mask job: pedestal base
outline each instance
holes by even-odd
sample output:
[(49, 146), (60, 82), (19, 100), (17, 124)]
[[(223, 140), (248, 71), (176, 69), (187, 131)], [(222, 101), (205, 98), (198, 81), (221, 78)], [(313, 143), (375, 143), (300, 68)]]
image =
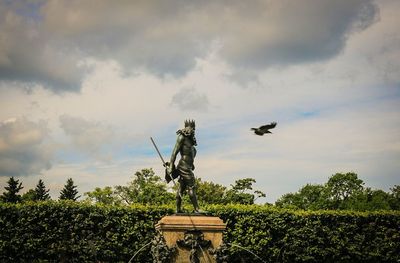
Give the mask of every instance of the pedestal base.
[(176, 248), (171, 258), (171, 262), (186, 262), (201, 263), (216, 262), (215, 258), (212, 255), (211, 251), (215, 250), (221, 246), (222, 242), (222, 232), (226, 229), (226, 224), (218, 217), (199, 215), (178, 215), (165, 216), (157, 223), (155, 227), (162, 235), (168, 248)]

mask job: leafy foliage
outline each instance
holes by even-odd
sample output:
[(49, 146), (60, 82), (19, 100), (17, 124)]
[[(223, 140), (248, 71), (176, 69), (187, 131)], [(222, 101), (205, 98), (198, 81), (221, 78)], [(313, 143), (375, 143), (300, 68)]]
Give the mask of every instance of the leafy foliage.
[(390, 201), (389, 199), (390, 206), (391, 208), (396, 210), (400, 210), (400, 187), (399, 185), (395, 185), (394, 187), (389, 190), (391, 190)]
[(227, 204), (254, 204), (254, 202), (257, 198), (267, 196), (262, 192), (256, 189), (252, 194), (251, 192), (253, 189), (253, 183), (256, 183), (256, 180), (252, 178), (246, 178), (242, 179), (236, 180), (234, 185), (231, 185), (231, 189), (227, 190), (225, 195), (224, 198), (224, 203)]
[(329, 178), (328, 182), (323, 185), (314, 185), (308, 184), (302, 187), (298, 192), (285, 194), (276, 201), (276, 207), (293, 208), (309, 210), (327, 209), (334, 210), (351, 210), (364, 211), (387, 210), (400, 210), (400, 194), (396, 194), (396, 189), (399, 191), (396, 186), (392, 189), (392, 193), (387, 193), (381, 190), (373, 190), (370, 188), (364, 188), (364, 182), (358, 178), (357, 174), (350, 172), (352, 173), (337, 173)]
[(96, 187), (94, 191), (90, 192), (87, 192), (83, 195), (87, 196), (87, 200), (94, 203), (98, 203), (108, 205), (117, 205), (121, 204), (121, 201), (111, 187), (107, 186), (103, 188), (103, 189), (99, 187)]
[(245, 250), (249, 250), (259, 256), (266, 262), (380, 262), (398, 262), (400, 258), (398, 252), (400, 248), (400, 234), (398, 230), (400, 226), (400, 212), (372, 212), (328, 211), (301, 211), (281, 209), (269, 206), (225, 205), (227, 206), (215, 206), (207, 207), (207, 210), (220, 217), (227, 223), (227, 229), (224, 235), (224, 242), (228, 244), (229, 250), (229, 262), (259, 262), (253, 255)]
[(364, 183), (361, 179), (360, 180), (356, 174), (352, 172), (347, 173), (337, 173), (329, 178), (328, 182), (326, 184), (326, 189), (328, 198), (331, 203), (329, 208), (336, 209), (340, 208), (344, 203), (352, 197), (362, 192)]
[(236, 180), (234, 185), (231, 185), (231, 189), (227, 191), (225, 199), (225, 203), (247, 204), (254, 204), (254, 195), (246, 192), (244, 191), (251, 190), (252, 190), (252, 184), (256, 182), (255, 179), (251, 178), (246, 178), (242, 179)]
[[(213, 205), (205, 207), (212, 215), (221, 217), (228, 225), (224, 235), (224, 242), (228, 245), (229, 262), (257, 262), (256, 257), (242, 248), (248, 249), (267, 262), (398, 262), (400, 258), (400, 232), (400, 211), (383, 212), (316, 211), (312, 212), (298, 211), (253, 205)], [(155, 234), (154, 225), (165, 215), (174, 213), (172, 206), (145, 206), (141, 205), (123, 206), (92, 205), (80, 202), (64, 201), (47, 201), (16, 204), (4, 203), (0, 205), (0, 262), (127, 262), (141, 248), (152, 240)], [(146, 247), (135, 257), (135, 262), (151, 262), (150, 248)]]
[(309, 209), (313, 210), (320, 209), (324, 208), (326, 199), (325, 194), (325, 187), (321, 185), (316, 184), (316, 185), (308, 184), (303, 187), (296, 193), (289, 193), (284, 195), (277, 200), (275, 204), (279, 207), (292, 208)]
[(21, 199), (21, 195), (18, 194), (21, 189), (23, 189), (22, 184), (23, 183), (20, 183), (18, 179), (14, 179), (14, 177), (11, 177), (7, 182), (8, 186), (4, 187), (6, 191), (2, 193), (1, 199), (3, 202), (16, 203), (21, 202), (22, 198)]
[(75, 201), (81, 196), (77, 196), (78, 192), (76, 188), (78, 187), (76, 186), (75, 186), (73, 181), (70, 177), (67, 181), (66, 185), (63, 186), (65, 187), (61, 190), (59, 199), (62, 200), (70, 200)]
[[(227, 189), (225, 186), (211, 182), (206, 181), (202, 181), (200, 178), (196, 178), (196, 193), (199, 201), (202, 205), (209, 204), (254, 204), (254, 202), (257, 198), (267, 196), (262, 192), (256, 189), (253, 193), (252, 190), (253, 190), (252, 185), (257, 181), (252, 178), (247, 178), (236, 180), (234, 185)], [(189, 201), (188, 197), (184, 195), (184, 200)], [(174, 185), (173, 190), (175, 191), (179, 188)]]
[(220, 204), (224, 203), (224, 197), (226, 189), (226, 187), (222, 185), (211, 182), (206, 181), (202, 181), (200, 178), (196, 178), (196, 192), (199, 202), (203, 204)]
[(135, 178), (125, 186), (115, 186), (116, 193), (125, 203), (130, 204), (136, 203), (147, 204), (165, 204), (173, 202), (175, 199), (175, 195), (167, 191), (167, 186), (165, 182), (163, 182), (159, 176), (155, 175), (154, 171), (150, 168), (151, 169), (143, 169), (135, 173)]
[[(0, 205), (0, 257), (0, 262), (115, 262), (128, 262), (132, 255), (153, 238), (155, 232), (154, 225), (163, 215), (172, 213), (173, 209), (166, 207), (154, 207), (150, 209), (141, 205), (129, 206), (96, 206), (69, 200), (65, 201), (30, 202), (16, 205), (6, 204)], [(138, 255), (136, 262), (149, 262), (148, 249)]]
[(36, 193), (34, 189), (29, 189), (27, 192), (22, 195), (22, 200), (23, 202), (36, 201)]

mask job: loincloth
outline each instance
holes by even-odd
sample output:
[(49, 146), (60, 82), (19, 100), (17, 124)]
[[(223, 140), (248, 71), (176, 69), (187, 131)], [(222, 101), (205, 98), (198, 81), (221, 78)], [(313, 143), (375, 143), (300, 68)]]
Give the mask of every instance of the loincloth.
[(191, 188), (195, 186), (195, 178), (192, 170), (184, 166), (179, 166), (178, 165), (177, 170), (179, 174), (179, 182), (185, 186), (186, 188), (186, 186)]

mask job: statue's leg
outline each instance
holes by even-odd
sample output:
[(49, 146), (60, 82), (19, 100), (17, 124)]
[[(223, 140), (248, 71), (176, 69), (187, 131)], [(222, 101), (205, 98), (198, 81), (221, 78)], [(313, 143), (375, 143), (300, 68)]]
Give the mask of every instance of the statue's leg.
[(179, 194), (179, 192), (177, 192), (176, 199), (176, 213), (182, 213), (181, 207), (182, 199)]
[(183, 182), (180, 182), (179, 185), (179, 187), (176, 194), (176, 213), (182, 213), (181, 205), (182, 203), (182, 197), (184, 193), (184, 187), (183, 189), (184, 185)]
[(195, 212), (199, 212), (199, 207), (197, 198), (194, 184), (193, 186), (188, 187), (188, 192), (189, 196), (194, 208)]

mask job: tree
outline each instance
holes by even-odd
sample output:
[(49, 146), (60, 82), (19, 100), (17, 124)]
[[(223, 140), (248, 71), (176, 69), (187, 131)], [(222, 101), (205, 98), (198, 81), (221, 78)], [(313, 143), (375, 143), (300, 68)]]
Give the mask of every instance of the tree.
[(266, 194), (263, 192), (259, 190), (255, 190), (254, 192), (255, 196), (254, 202), (255, 201), (259, 198), (264, 197), (266, 197)]
[(232, 190), (239, 192), (239, 193), (243, 193), (247, 190), (252, 190), (252, 184), (256, 182), (256, 180), (252, 178), (243, 178), (245, 179), (240, 179), (235, 181), (235, 185), (230, 185), (232, 186)]
[(37, 185), (36, 184), (35, 193), (35, 200), (37, 201), (41, 201), (50, 200), (49, 189), (46, 189), (46, 188), (43, 181), (40, 178)]
[(299, 207), (301, 203), (299, 195), (296, 193), (287, 193), (278, 198), (278, 199), (275, 203), (276, 206), (278, 207), (285, 208), (297, 209), (301, 208)]
[(226, 189), (226, 187), (222, 185), (211, 182), (206, 181), (202, 181), (200, 178), (196, 178), (196, 192), (199, 202), (207, 204), (223, 204), (224, 202), (224, 197)]
[(36, 199), (36, 193), (34, 189), (29, 189), (27, 192), (22, 195), (22, 201), (26, 202), (29, 201), (35, 201)]
[(227, 203), (248, 204), (253, 204), (256, 199), (254, 193), (257, 194), (257, 198), (261, 197), (265, 197), (265, 194), (262, 192), (257, 190), (253, 193), (249, 193), (249, 192), (254, 189), (252, 187), (253, 183), (256, 183), (256, 180), (252, 178), (246, 178), (242, 179), (236, 180), (234, 185), (231, 185), (231, 189), (227, 190), (225, 195), (224, 198), (224, 202)]
[(65, 187), (61, 190), (59, 199), (62, 200), (71, 200), (75, 201), (81, 196), (77, 196), (78, 192), (76, 188), (78, 187), (76, 186), (75, 186), (73, 181), (72, 178), (69, 178), (64, 186)]
[(175, 199), (175, 195), (167, 191), (167, 186), (165, 182), (163, 182), (159, 176), (155, 175), (154, 171), (150, 168), (151, 169), (143, 169), (140, 171), (135, 172), (133, 181), (129, 182), (127, 186), (115, 186), (116, 193), (125, 203), (130, 204), (134, 203), (151, 204), (164, 204), (173, 202)]
[(313, 210), (322, 209), (327, 207), (325, 200), (326, 200), (326, 189), (327, 188), (322, 185), (316, 184), (308, 184), (302, 188), (299, 192), (299, 193), (301, 200), (301, 204), (299, 207), (303, 209), (309, 209)]
[(390, 201), (390, 205), (391, 209), (396, 210), (400, 210), (400, 186), (398, 185), (396, 185), (392, 188), (389, 189), (391, 190), (390, 197), (391, 195)]
[(359, 180), (357, 174), (353, 172), (345, 173), (337, 173), (331, 176), (326, 184), (327, 197), (330, 202), (329, 208), (334, 209), (342, 209), (346, 206), (346, 202), (348, 202), (350, 198), (362, 192), (364, 183), (360, 178)]
[(83, 195), (88, 196), (86, 200), (92, 201), (90, 202), (100, 203), (108, 205), (118, 205), (122, 202), (121, 201), (109, 185), (103, 188), (103, 189), (99, 187), (96, 187), (94, 191), (90, 192), (87, 192)]
[(343, 204), (343, 208), (345, 209), (361, 211), (367, 211), (386, 210), (390, 210), (390, 194), (385, 192), (382, 190), (373, 190), (368, 187), (361, 192), (351, 197), (347, 202)]
[(301, 188), (298, 192), (294, 193), (285, 194), (275, 202), (275, 205), (279, 207), (292, 208), (298, 208), (307, 210), (308, 209), (313, 210), (322, 209), (326, 206), (324, 197), (325, 193), (325, 186), (317, 184), (316, 185), (308, 184)]
[(2, 201), (6, 202), (15, 203), (21, 202), (22, 198), (21, 197), (18, 193), (22, 188), (23, 190), (22, 183), (21, 184), (17, 178), (17, 180), (12, 177), (7, 181), (8, 186), (4, 187), (6, 190), (6, 192), (3, 192), (2, 196), (1, 197)]
[[(364, 182), (354, 173), (337, 173), (329, 178), (328, 182), (323, 185), (312, 185), (308, 184), (300, 189), (298, 192), (286, 194), (279, 198), (275, 204), (279, 207), (307, 209), (311, 210), (322, 209), (342, 209), (362, 211), (370, 211), (395, 209), (396, 199), (400, 197), (400, 188), (395, 186), (392, 190), (392, 193), (388, 193), (382, 190), (372, 190), (370, 187), (364, 188)], [(396, 204), (400, 204), (398, 200)]]

